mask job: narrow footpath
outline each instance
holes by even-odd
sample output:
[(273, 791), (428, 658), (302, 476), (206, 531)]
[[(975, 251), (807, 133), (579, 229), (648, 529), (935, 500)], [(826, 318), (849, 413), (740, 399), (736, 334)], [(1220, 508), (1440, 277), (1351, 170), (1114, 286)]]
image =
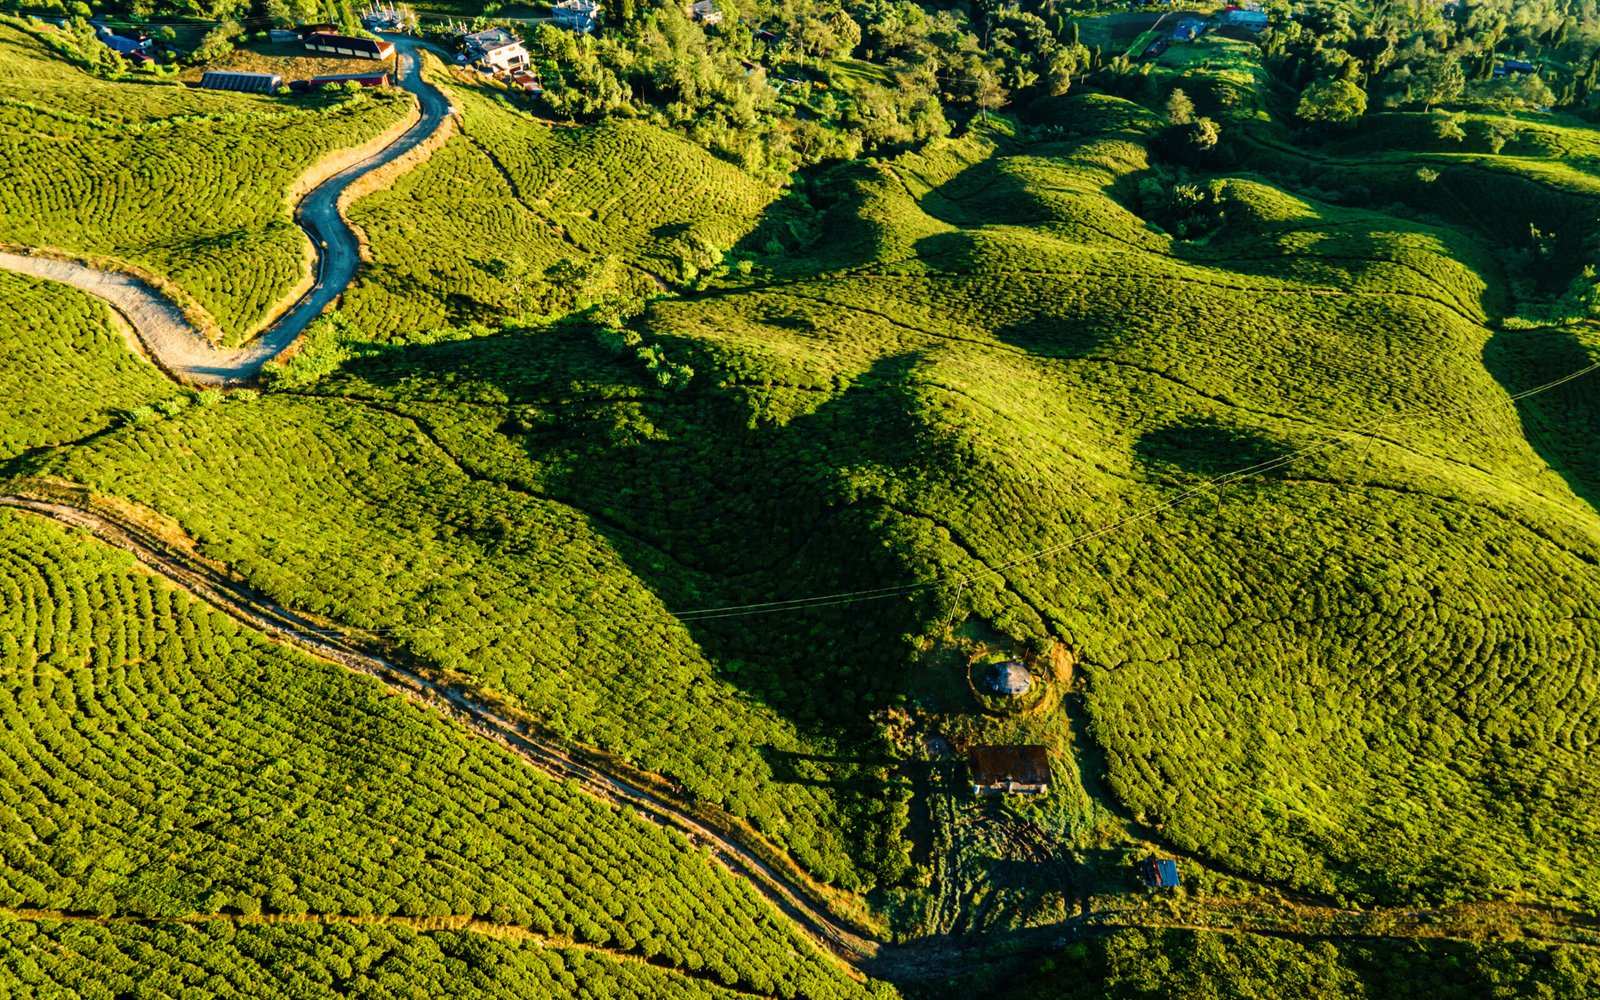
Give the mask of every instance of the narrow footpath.
[(109, 303), (133, 328), (142, 346), (159, 366), (182, 381), (202, 385), (221, 385), (249, 381), (259, 373), (263, 365), (287, 349), (352, 283), (361, 262), (357, 236), (339, 211), (339, 199), (354, 181), (406, 155), (436, 134), (453, 110), (446, 95), (423, 78), (421, 53), (426, 44), (402, 35), (385, 35), (397, 48), (397, 83), (419, 100), (420, 116), (415, 124), (386, 148), (338, 173), (311, 190), (296, 207), (295, 218), (315, 248), (316, 283), (265, 330), (245, 346), (233, 349), (215, 348), (187, 321), (180, 306), (136, 276), (65, 260), (0, 251), (0, 268), (72, 285)]

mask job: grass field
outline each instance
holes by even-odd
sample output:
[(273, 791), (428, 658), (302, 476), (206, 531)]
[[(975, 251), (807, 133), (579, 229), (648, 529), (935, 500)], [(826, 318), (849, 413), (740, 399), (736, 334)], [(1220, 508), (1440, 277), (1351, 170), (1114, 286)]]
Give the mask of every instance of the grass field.
[(264, 324), (270, 307), (292, 291), (307, 273), (310, 246), (293, 222), (286, 191), (323, 155), (370, 140), (403, 118), (405, 103), (362, 95), (295, 99), (192, 90), (170, 84), (98, 81), (55, 59), (36, 38), (9, 24), (0, 25), (0, 243), (50, 248), (124, 261), (153, 271), (188, 292), (215, 318), (228, 342), (238, 343)]

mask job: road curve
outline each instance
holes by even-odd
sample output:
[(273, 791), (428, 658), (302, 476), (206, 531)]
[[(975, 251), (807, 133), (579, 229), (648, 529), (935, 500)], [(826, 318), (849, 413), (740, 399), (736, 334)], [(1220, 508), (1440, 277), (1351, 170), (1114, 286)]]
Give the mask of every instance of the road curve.
[(420, 101), (420, 117), (414, 125), (384, 149), (332, 176), (308, 193), (296, 208), (295, 217), (316, 251), (316, 283), (251, 343), (236, 349), (216, 349), (186, 319), (178, 305), (137, 276), (50, 257), (0, 252), (0, 268), (69, 284), (107, 301), (129, 321), (144, 348), (165, 371), (189, 383), (216, 385), (246, 381), (256, 376), (264, 364), (287, 348), (351, 283), (361, 262), (357, 237), (337, 209), (340, 196), (357, 178), (397, 160), (433, 136), (452, 112), (448, 98), (422, 76), (421, 50), (425, 44), (402, 35), (385, 35), (397, 48), (397, 83)]
[(241, 624), (322, 659), (335, 662), (355, 672), (373, 676), (391, 688), (458, 721), (472, 731), (503, 746), (546, 774), (581, 785), (589, 794), (676, 830), (710, 851), (725, 867), (748, 883), (825, 951), (853, 965), (875, 957), (882, 946), (834, 917), (808, 891), (731, 834), (712, 827), (675, 802), (608, 768), (602, 760), (558, 745), (457, 688), (436, 682), (329, 624), (272, 602), (201, 560), (150, 537), (135, 526), (104, 512), (18, 494), (0, 494), (0, 506), (21, 510), (83, 531), (134, 556), (140, 563)]

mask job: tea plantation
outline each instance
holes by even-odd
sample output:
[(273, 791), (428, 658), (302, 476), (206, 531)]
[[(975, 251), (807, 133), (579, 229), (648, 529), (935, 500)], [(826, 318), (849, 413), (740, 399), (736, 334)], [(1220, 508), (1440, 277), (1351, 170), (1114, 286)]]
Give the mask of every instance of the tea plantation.
[[(827, 29), (778, 4), (771, 39), (630, 8), (563, 69), (563, 86), (616, 94), (611, 112), (568, 116), (455, 68), (430, 70), (460, 114), (427, 159), (348, 208), (368, 256), (334, 313), (246, 390), (192, 392), (127, 351), (116, 318), (80, 292), (0, 273), (0, 450), (0, 493), (85, 503), (158, 530), (174, 553), (262, 603), (312, 616), (744, 845), (761, 867), (743, 869), (385, 687), (242, 625), (100, 539), (0, 510), (0, 995), (1324, 997), (1600, 996), (1600, 766), (1600, 277), (1599, 22), (1531, 0), (1504, 13), (1503, 51), (1546, 52), (1545, 76), (1497, 67), (1477, 12), (1414, 29), (1473, 75), (1433, 96), (1423, 55), (1366, 50), (1439, 11), (1297, 3), (1295, 26), (1215, 34), (1136, 63), (1080, 41), (1080, 22), (1121, 52), (1150, 29), (1139, 14), (980, 13), (995, 38), (942, 63), (969, 14), (840, 6)], [(90, 79), (52, 57), (39, 27), (5, 23), (0, 240), (118, 257), (190, 291), (237, 340), (301, 274), (283, 193), (316, 157), (379, 135), (405, 107), (378, 97), (280, 101)], [(1044, 744), (1053, 768), (1048, 795), (975, 798), (963, 758), (973, 745)], [(687, 122), (720, 98), (649, 45), (752, 66), (737, 93), (763, 102), (744, 125)], [(951, 116), (911, 127), (839, 78), (864, 65)], [(836, 126), (874, 153), (773, 173), (809, 131)], [(975, 666), (1015, 658), (1028, 674), (1025, 698), (981, 692)], [(872, 943), (852, 969), (814, 936), (811, 913)], [(1152, 855), (1177, 859), (1183, 888), (1145, 890), (1133, 863)], [(728, 154), (741, 129), (782, 128), (744, 161)], [(201, 221), (173, 209), (193, 193), (224, 205)]]
[[(0, 413), (0, 462), (30, 450), (80, 440), (110, 427), (128, 411), (177, 394), (156, 367), (132, 353), (113, 325), (107, 306), (71, 288), (0, 271), (0, 327), (6, 331), (0, 342), (0, 397), (11, 402)], [(49, 392), (38, 391), (40, 386), (50, 386)]]
[[(5, 626), (0, 646), (5, 792), (0, 808), (0, 907), (19, 919), (41, 911), (38, 932), (73, 941), (88, 933), (96, 951), (148, 950), (181, 919), (200, 914), (226, 947), (213, 966), (163, 968), (164, 976), (229, 975), (269, 927), (247, 926), (259, 914), (314, 925), (287, 933), (325, 980), (335, 968), (375, 962), (364, 933), (393, 936), (383, 921), (458, 918), (484, 922), (486, 934), (574, 943), (768, 995), (855, 996), (857, 986), (751, 892), (679, 837), (549, 779), (342, 668), (287, 653), (133, 568), (130, 557), (8, 511), (0, 514)], [(103, 927), (53, 926), (48, 913), (107, 917)], [(413, 943), (422, 971), (441, 960), (427, 943)], [(561, 964), (534, 963), (522, 975), (563, 975)], [(47, 971), (43, 981), (75, 973), (70, 963)], [(366, 931), (334, 926), (346, 919), (373, 922)], [(353, 954), (328, 957), (333, 943)]]
[(55, 60), (39, 37), (13, 23), (0, 22), (0, 219), (0, 242), (130, 263), (177, 285), (210, 315), (226, 343), (239, 343), (265, 325), (270, 313), (309, 275), (309, 243), (292, 221), (286, 190), (324, 155), (371, 140), (402, 119), (406, 105), (361, 94), (285, 102), (273, 97), (182, 89), (176, 84), (95, 81)]
[(420, 168), (354, 207), (351, 219), (369, 235), (375, 261), (352, 288), (343, 317), (363, 337), (405, 336), (442, 326), (497, 322), (504, 316), (557, 313), (612, 295), (644, 296), (693, 279), (743, 237), (777, 192), (664, 130), (620, 122), (593, 129), (558, 129), (466, 88), (443, 81), (464, 112), (462, 131)]

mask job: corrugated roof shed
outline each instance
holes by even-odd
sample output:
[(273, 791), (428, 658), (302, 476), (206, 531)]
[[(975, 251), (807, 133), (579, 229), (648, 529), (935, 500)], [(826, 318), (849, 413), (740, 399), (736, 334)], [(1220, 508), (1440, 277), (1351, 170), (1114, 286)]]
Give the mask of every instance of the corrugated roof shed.
[(283, 86), (283, 78), (276, 74), (229, 71), (206, 71), (200, 82), (201, 88), (241, 92), (264, 93), (273, 93)]
[(357, 58), (386, 59), (394, 52), (394, 46), (391, 42), (323, 32), (317, 32), (305, 36), (304, 45), (308, 50)]
[(1153, 888), (1179, 888), (1182, 884), (1175, 859), (1150, 857), (1140, 865), (1140, 873), (1146, 885)]

